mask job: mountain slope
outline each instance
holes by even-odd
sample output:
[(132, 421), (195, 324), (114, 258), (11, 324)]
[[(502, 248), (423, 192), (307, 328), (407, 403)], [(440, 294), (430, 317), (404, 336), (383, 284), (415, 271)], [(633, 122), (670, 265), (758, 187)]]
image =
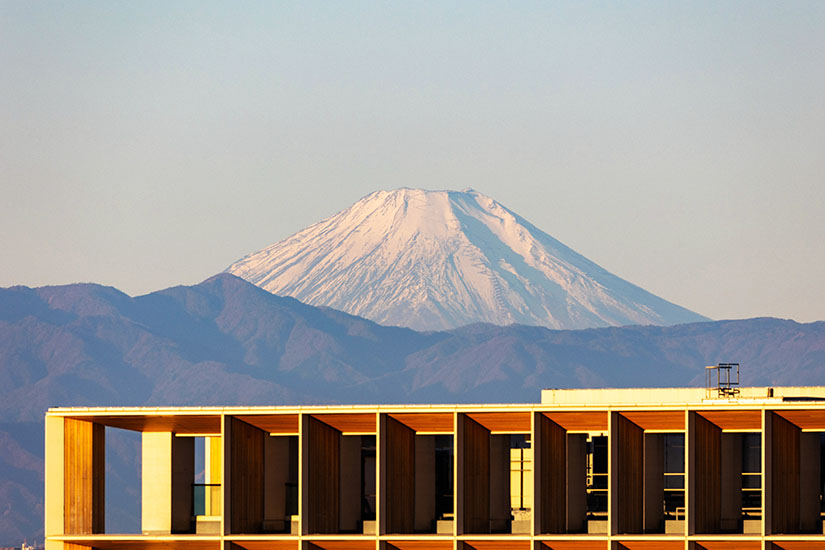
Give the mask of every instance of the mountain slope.
[[(573, 387), (702, 385), (705, 365), (730, 360), (742, 361), (744, 385), (825, 385), (825, 322), (803, 324), (778, 319), (708, 322), (667, 327), (639, 326), (569, 331), (550, 330), (542, 327), (473, 325), (446, 332), (422, 333), (402, 328), (386, 327), (335, 310), (310, 307), (293, 299), (275, 296), (234, 276), (223, 274), (191, 287), (177, 287), (133, 298), (111, 288), (87, 284), (56, 287), (0, 289), (0, 502), (6, 503), (0, 518), (0, 546), (14, 546), (24, 538), (42, 540), (42, 416), (49, 406), (208, 405), (343, 403), (520, 402), (537, 401), (542, 387)], [(114, 464), (106, 485), (113, 514), (107, 513), (107, 529), (117, 533), (139, 528), (139, 438), (115, 430), (106, 440)]]
[(668, 302), (612, 274), (572, 250), (490, 198), (470, 189), (462, 192), (400, 189), (373, 193), (342, 212), (313, 225), (284, 240), (233, 263), (226, 271), (241, 277), (273, 293), (293, 297), (311, 305), (331, 307), (387, 325), (407, 326), (418, 330), (442, 330), (479, 322), (507, 325), (513, 323), (570, 329), (637, 324), (670, 325), (708, 319)]

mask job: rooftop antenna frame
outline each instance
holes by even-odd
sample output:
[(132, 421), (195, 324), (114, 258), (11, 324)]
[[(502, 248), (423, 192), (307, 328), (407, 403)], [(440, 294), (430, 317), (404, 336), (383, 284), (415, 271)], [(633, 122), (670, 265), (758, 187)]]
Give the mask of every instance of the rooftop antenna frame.
[[(706, 398), (710, 398), (713, 391), (716, 391), (716, 398), (735, 398), (740, 394), (739, 381), (739, 377), (740, 367), (739, 363), (719, 363), (716, 365), (706, 366)], [(735, 380), (732, 375), (735, 367)], [(713, 384), (714, 380), (714, 372), (715, 374), (715, 385)]]

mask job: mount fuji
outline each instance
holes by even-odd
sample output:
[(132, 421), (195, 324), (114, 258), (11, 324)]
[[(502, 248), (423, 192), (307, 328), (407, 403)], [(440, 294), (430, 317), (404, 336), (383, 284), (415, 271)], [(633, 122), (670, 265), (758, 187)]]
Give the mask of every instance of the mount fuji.
[(293, 297), (310, 305), (331, 307), (387, 325), (404, 326), (419, 330), (443, 330), (474, 323), (539, 325), (556, 329), (574, 329), (637, 324), (669, 325), (708, 320), (702, 316), (658, 297), (614, 275), (580, 255), (496, 201), (470, 188), (463, 191), (432, 191), (405, 188), (371, 193), (350, 207), (279, 242), (236, 261), (225, 270), (275, 294)]

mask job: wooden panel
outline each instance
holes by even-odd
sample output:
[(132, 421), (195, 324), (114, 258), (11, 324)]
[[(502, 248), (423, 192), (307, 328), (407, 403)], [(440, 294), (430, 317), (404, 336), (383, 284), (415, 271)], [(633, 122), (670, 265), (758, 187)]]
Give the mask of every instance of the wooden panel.
[(482, 412), (480, 413), (467, 413), (466, 416), (473, 419), (476, 422), (492, 432), (511, 433), (529, 433), (531, 430), (531, 412)]
[(825, 409), (819, 409), (817, 410), (791, 410), (777, 411), (773, 412), (804, 430), (819, 431), (825, 431)]
[(298, 414), (280, 414), (278, 415), (239, 415), (235, 417), (268, 433), (280, 435), (298, 435), (299, 429), (299, 418)]
[(405, 425), (389, 416), (385, 420), (386, 434), (386, 446), (383, 450), (386, 454), (385, 464), (386, 470), (386, 527), (387, 533), (414, 533), (415, 497), (415, 432)]
[(714, 424), (719, 428), (723, 430), (738, 431), (761, 431), (762, 427), (761, 411), (757, 410), (724, 410), (720, 411), (701, 411), (697, 412), (708, 421)]
[(339, 526), (339, 496), (340, 442), (341, 432), (312, 416), (308, 418), (308, 430), (307, 482), (307, 508), (305, 518), (309, 533), (336, 533)]
[(459, 415), (459, 421), (463, 423), (463, 453), (463, 486), (464, 532), (469, 533), (490, 533), (490, 431), (466, 415)]
[(299, 550), (299, 540), (260, 540), (258, 541), (242, 541), (232, 542), (230, 550), (237, 550), (241, 549), (246, 550)]
[(643, 488), (644, 484), (643, 469), (644, 433), (641, 428), (621, 415), (617, 413), (615, 433), (610, 435), (615, 436), (618, 452), (617, 460), (616, 485), (618, 493), (613, 496), (616, 508), (616, 515), (619, 533), (643, 533)]
[(105, 426), (87, 421), (65, 418), (64, 423), (64, 533), (69, 534), (96, 534), (105, 532)]
[(721, 431), (719, 427), (707, 420), (699, 414), (695, 414), (693, 440), (690, 445), (691, 453), (694, 457), (694, 471), (688, 473), (693, 479), (694, 493), (691, 500), (695, 503), (692, 511), (695, 515), (695, 528), (697, 533), (716, 533), (720, 531), (721, 501), (720, 485), (721, 477)]
[(229, 417), (229, 443), (230, 459), (229, 463), (230, 493), (230, 533), (239, 534), (261, 533), (263, 529), (264, 501), (264, 438), (269, 436), (265, 432), (234, 417)]
[(617, 544), (620, 550), (684, 550), (685, 544), (683, 540), (660, 540), (658, 541), (623, 541)]
[(607, 412), (583, 412), (548, 412), (542, 413), (548, 418), (568, 431), (598, 431), (607, 432), (608, 420)]
[(453, 550), (453, 543), (451, 538), (448, 540), (426, 540), (404, 541), (393, 541), (387, 543), (387, 550)]
[(532, 544), (529, 540), (487, 540), (483, 541), (464, 541), (464, 549), (481, 550), (531, 550)]
[(453, 433), (454, 429), (453, 418), (453, 413), (393, 413), (388, 415), (392, 418), (400, 422), (416, 432), (437, 433)]
[(623, 416), (644, 430), (659, 430), (657, 431), (670, 430), (676, 432), (685, 430), (685, 414), (683, 410), (676, 411), (637, 411), (621, 412), (622, 417)]
[(663, 504), (665, 496), (664, 485), (664, 442), (665, 434), (645, 432), (644, 437), (644, 533), (657, 533), (664, 524), (664, 515)]
[(539, 531), (545, 533), (562, 533), (566, 532), (567, 498), (566, 492), (567, 479), (566, 468), (567, 446), (567, 435), (565, 430), (559, 425), (543, 415), (538, 415), (540, 425), (536, 429), (540, 430), (541, 452), (541, 476), (540, 480), (541, 514)]
[(801, 431), (796, 425), (773, 413), (768, 413), (767, 421), (771, 423), (771, 454), (772, 458), (771, 467), (772, 480), (771, 501), (772, 511), (771, 532), (779, 534), (790, 534), (799, 532), (800, 518), (800, 438)]
[[(169, 432), (181, 434), (208, 434), (221, 435), (221, 414), (207, 415), (193, 415), (177, 414), (175, 415), (128, 415), (94, 416), (94, 422), (101, 425), (134, 431)], [(87, 417), (79, 416), (74, 418), (82, 421)]]
[(333, 413), (331, 414), (313, 414), (312, 417), (343, 433), (358, 433), (371, 434), (376, 432), (376, 413)]
[(825, 550), (825, 542), (807, 541), (784, 541), (782, 542), (774, 542), (771, 549), (771, 542), (765, 547), (769, 550)]
[(608, 550), (608, 543), (604, 540), (592, 540), (584, 539), (582, 540), (548, 541), (542, 541), (542, 548), (546, 550)]
[(313, 541), (308, 544), (310, 549), (333, 550), (376, 550), (375, 540), (369, 539), (367, 540), (346, 540), (324, 541)]
[(696, 550), (762, 550), (762, 544), (760, 541), (746, 540), (729, 540), (725, 541), (704, 541), (696, 543)]

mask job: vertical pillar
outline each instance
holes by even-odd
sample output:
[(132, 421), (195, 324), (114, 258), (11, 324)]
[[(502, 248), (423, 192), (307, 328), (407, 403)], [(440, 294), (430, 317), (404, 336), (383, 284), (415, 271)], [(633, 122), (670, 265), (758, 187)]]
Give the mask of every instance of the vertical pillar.
[(634, 423), (618, 413), (611, 413), (613, 420), (613, 428), (610, 434), (610, 445), (613, 452), (613, 457), (611, 463), (613, 467), (610, 477), (615, 477), (615, 481), (611, 482), (611, 487), (617, 490), (611, 501), (614, 510), (611, 514), (613, 520), (618, 524), (614, 526), (615, 533), (630, 534), (637, 534), (643, 532), (644, 475), (643, 477), (644, 431)]
[(612, 411), (608, 413), (608, 521), (607, 534), (612, 535), (619, 534), (618, 509), (618, 502), (619, 488), (618, 481), (619, 459), (619, 438), (616, 436), (618, 419), (619, 414)]
[(220, 458), (221, 468), (220, 474), (221, 492), (220, 497), (222, 500), (221, 513), (221, 532), (225, 535), (231, 533), (231, 514), (233, 507), (231, 500), (231, 480), (230, 471), (232, 464), (231, 452), (229, 443), (232, 437), (232, 426), (231, 417), (223, 414), (221, 416), (221, 437)]
[(414, 475), (415, 493), (414, 504), (415, 508), (414, 517), (414, 530), (421, 532), (435, 531), (436, 513), (436, 489), (435, 436), (431, 435), (415, 436), (415, 464)]
[(741, 532), (742, 526), (742, 468), (743, 464), (742, 453), (743, 446), (741, 433), (722, 433), (720, 439), (720, 454), (722, 458), (719, 468), (720, 511), (719, 528), (720, 532)]
[(309, 513), (308, 482), (308, 460), (309, 438), (309, 424), (310, 416), (305, 414), (299, 414), (298, 456), (298, 535), (305, 535), (309, 533), (309, 523), (307, 519)]
[(391, 419), (386, 414), (378, 413), (376, 425), (377, 429), (376, 438), (377, 489), (376, 493), (377, 497), (376, 516), (376, 534), (383, 535), (391, 532), (388, 525), (388, 479), (388, 452), (383, 450), (388, 444), (388, 434), (387, 421)]
[(820, 432), (801, 432), (800, 437), (800, 533), (813, 533), (820, 529), (820, 489), (817, 480), (821, 480), (820, 445)]
[(685, 504), (685, 519), (686, 535), (691, 535), (695, 533), (694, 526), (692, 522), (692, 515), (691, 511), (693, 506), (692, 484), (691, 486), (692, 479), (691, 475), (695, 467), (692, 458), (691, 450), (692, 446), (691, 435), (694, 431), (693, 424), (693, 415), (689, 410), (685, 410), (685, 420), (684, 424), (685, 428), (685, 466), (684, 470)]
[(416, 453), (415, 432), (400, 422), (385, 415), (384, 426), (386, 428), (384, 452), (385, 456), (384, 462), (386, 471), (385, 488), (386, 501), (385, 510), (386, 515), (385, 522), (387, 533), (414, 533), (416, 501), (415, 503), (416, 481), (415, 477)]
[(301, 435), (306, 439), (304, 462), (305, 466), (302, 482), (305, 489), (302, 497), (304, 505), (302, 509), (304, 528), (308, 534), (328, 534), (337, 533), (339, 529), (339, 502), (340, 491), (339, 480), (341, 457), (341, 432), (307, 414), (304, 434)]
[[(568, 486), (567, 471), (567, 430), (540, 413), (537, 417), (539, 440), (536, 449), (538, 456), (535, 462), (539, 487), (539, 498), (534, 499), (537, 503), (541, 500), (536, 516), (540, 526), (540, 533), (560, 534), (565, 532), (567, 515), (567, 490)], [(584, 471), (581, 471), (582, 483), (585, 478)], [(584, 467), (584, 456), (580, 465)]]
[(489, 533), (490, 529), (490, 432), (465, 414), (461, 414), (459, 421), (463, 428), (463, 441), (458, 441), (463, 451), (463, 469), (464, 489), (463, 494), (458, 497), (463, 498), (464, 514), (463, 520), (465, 533), (482, 534)]
[[(766, 460), (763, 470), (765, 481), (763, 487), (767, 534), (793, 534), (799, 532), (800, 518), (800, 439), (801, 431), (797, 426), (771, 411), (766, 411), (765, 424), (770, 424), (771, 428), (764, 433), (767, 440), (762, 442)], [(766, 520), (770, 514), (770, 523)], [(770, 454), (766, 453), (770, 448)]]
[(464, 428), (463, 417), (460, 413), (454, 412), (453, 424), (455, 432), (454, 437), (454, 486), (453, 497), (455, 515), (454, 520), (454, 535), (460, 535), (465, 533), (465, 527), (464, 518), (465, 514), (464, 499), (464, 461), (465, 453), (464, 446), (465, 432)]
[(664, 435), (659, 433), (644, 433), (644, 532), (654, 533), (662, 530), (664, 519), (663, 509), (664, 497)]
[(66, 534), (97, 534), (105, 532), (105, 426), (88, 421), (65, 418), (64, 425), (64, 502), (63, 513), (64, 530)]
[(510, 476), (510, 436), (505, 434), (498, 434), (489, 436), (490, 445), (489, 466), (490, 477), (489, 486), (490, 532), (509, 532), (511, 507)]
[(194, 455), (194, 438), (189, 437), (181, 438), (170, 432), (142, 432), (142, 507), (141, 524), (143, 534), (165, 534), (187, 532), (191, 531), (191, 519), (193, 507)]
[(228, 516), (230, 520), (230, 534), (241, 533), (250, 534), (259, 533), (263, 530), (264, 507), (264, 438), (268, 436), (264, 431), (234, 417), (229, 417), (227, 424), (231, 426), (228, 444), (230, 460), (227, 466), (230, 485), (227, 491), (232, 502), (232, 509)]
[(275, 531), (289, 531), (289, 520), (286, 507), (287, 493), (287, 484), (289, 480), (290, 460), (290, 436), (274, 436), (264, 435), (264, 511), (263, 528), (264, 532)]
[(205, 437), (204, 448), (204, 483), (218, 486), (219, 490), (208, 489), (208, 515), (217, 516), (222, 516), (222, 509), (221, 505), (224, 488), (222, 476), (223, 438), (219, 436)]
[(566, 531), (572, 533), (586, 531), (586, 521), (587, 509), (586, 476), (587, 434), (567, 434), (565, 439), (567, 451), (566, 456), (566, 478), (567, 490), (561, 492), (562, 498), (566, 498)]
[(720, 499), (721, 429), (694, 411), (690, 411), (688, 426), (688, 465), (687, 472), (689, 483), (688, 490), (690, 494), (688, 516), (690, 534), (699, 534), (718, 533), (720, 529), (720, 516), (721, 504)]
[[(44, 504), (45, 514), (45, 521), (44, 525), (46, 537), (64, 534), (64, 417), (46, 415), (45, 421), (45, 500)], [(62, 550), (62, 543), (46, 539), (46, 550)]]
[(339, 522), (336, 531), (354, 532), (358, 530), (361, 517), (361, 491), (362, 477), (361, 464), (362, 442), (361, 436), (348, 435), (339, 437), (340, 454), (339, 458), (340, 474), (337, 478), (339, 489)]
[(542, 533), (542, 518), (544, 511), (542, 500), (541, 480), (543, 470), (541, 466), (542, 456), (542, 442), (541, 427), (543, 414), (535, 411), (531, 413), (531, 430), (532, 464), (533, 476), (531, 481), (532, 487), (533, 503), (532, 508), (530, 533), (534, 535)]
[(375, 417), (375, 443), (374, 476), (375, 512), (375, 518), (372, 529), (362, 524), (362, 531), (366, 534), (371, 534), (376, 535), (383, 534), (382, 527), (385, 523), (383, 516), (385, 508), (382, 497), (386, 480), (386, 476), (382, 477), (382, 465), (384, 462), (384, 453), (381, 444), (381, 413), (376, 410)]

